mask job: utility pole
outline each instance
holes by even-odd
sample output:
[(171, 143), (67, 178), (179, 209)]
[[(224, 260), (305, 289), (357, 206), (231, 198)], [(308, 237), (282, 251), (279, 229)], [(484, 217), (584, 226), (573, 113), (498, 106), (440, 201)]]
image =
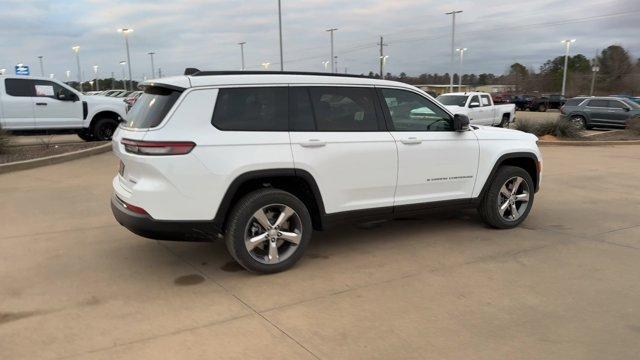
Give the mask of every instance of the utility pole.
[[(335, 63), (337, 63), (337, 56), (334, 56), (334, 32), (338, 30), (337, 28), (333, 28), (325, 30), (330, 33), (331, 54), (331, 60), (336, 59)], [(331, 71), (332, 73), (336, 73), (337, 67), (332, 60), (332, 64)]]
[(383, 36), (380, 36), (380, 42), (377, 44), (381, 47), (379, 49), (380, 75), (380, 79), (384, 79), (385, 78), (384, 73), (384, 66), (387, 58), (384, 54), (384, 46), (385, 46), (389, 45), (384, 43)]
[(95, 80), (96, 84), (96, 91), (99, 91), (99, 86), (98, 71), (99, 67), (98, 65), (94, 65), (93, 67)]
[(44, 77), (44, 73), (43, 60), (43, 56), (38, 56), (41, 73), (42, 74), (40, 75)]
[(155, 52), (149, 52), (148, 55), (150, 55), (151, 68), (152, 72), (152, 78), (155, 78), (155, 73), (154, 58)]
[(114, 72), (111, 72), (111, 89), (112, 89), (116, 88), (114, 86), (115, 77)]
[(451, 42), (451, 50), (450, 67), (451, 71), (450, 78), (450, 92), (453, 92), (453, 79), (454, 67), (455, 45), (455, 24), (456, 14), (464, 12), (461, 10), (455, 10), (444, 14), (448, 15), (452, 15), (452, 19)]
[(335, 68), (337, 73), (338, 65), (338, 56), (336, 56), (338, 55), (334, 56), (334, 64), (333, 62), (334, 70)]
[(462, 92), (462, 82), (463, 64), (464, 52), (467, 51), (467, 48), (459, 48), (455, 50), (458, 52), (460, 52), (460, 59), (459, 78), (459, 92)]
[(161, 68), (158, 68), (158, 78), (162, 78), (162, 72)]
[(596, 54), (592, 62), (592, 78), (590, 92), (590, 96), (593, 96), (594, 94), (595, 87), (597, 74), (600, 70), (598, 65), (597, 56), (597, 52), (596, 50)]
[(570, 45), (576, 41), (576, 39), (569, 39), (560, 41), (566, 45), (564, 68), (563, 75), (562, 88), (561, 95), (565, 96), (566, 83), (568, 67), (568, 60), (570, 48)]
[(124, 38), (125, 42), (126, 51), (127, 59), (126, 63), (128, 67), (129, 81), (129, 90), (133, 90), (132, 73), (131, 68), (130, 51), (129, 49), (128, 34), (134, 31), (133, 29), (129, 28), (122, 28), (117, 31), (123, 33)]
[(245, 69), (245, 64), (244, 49), (244, 45), (247, 43), (243, 41), (244, 42), (239, 42), (238, 45), (240, 45), (241, 53), (241, 70), (244, 71)]
[(280, 71), (284, 71), (283, 53), (283, 49), (282, 28), (282, 23), (281, 4), (281, 0), (278, 0), (278, 9), (279, 29), (279, 37), (280, 57)]

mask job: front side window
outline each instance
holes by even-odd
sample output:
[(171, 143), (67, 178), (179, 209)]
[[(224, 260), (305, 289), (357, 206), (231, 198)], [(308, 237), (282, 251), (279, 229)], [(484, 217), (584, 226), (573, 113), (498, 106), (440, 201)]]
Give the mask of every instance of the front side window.
[(621, 101), (615, 100), (609, 100), (608, 105), (608, 107), (617, 109), (621, 109), (630, 108), (630, 107), (631, 106), (627, 105)]
[(213, 125), (220, 130), (239, 131), (288, 131), (288, 87), (244, 87), (242, 88), (224, 88), (219, 90), (212, 121)]
[(479, 107), (480, 105), (480, 101), (478, 96), (476, 95), (472, 97), (470, 101), (469, 106), (471, 108), (475, 107)]
[(151, 86), (146, 88), (144, 92), (137, 101), (126, 116), (127, 126), (131, 128), (152, 128), (158, 126), (173, 106), (182, 92), (166, 88), (155, 86)]
[(410, 91), (394, 89), (382, 89), (382, 93), (388, 108), (395, 131), (452, 131), (453, 127), (452, 120), (449, 114), (433, 103), (424, 97)]
[(35, 87), (35, 81), (27, 79), (5, 79), (5, 85), (6, 93), (11, 96), (20, 97), (32, 97), (36, 96)]
[(312, 105), (314, 109), (317, 131), (378, 131), (378, 126), (377, 117), (375, 109), (375, 90), (371, 88), (347, 87), (310, 87)]
[(75, 94), (70, 90), (66, 88), (55, 82), (43, 80), (34, 80), (35, 94), (36, 97), (48, 97), (57, 99), (62, 94), (64, 99), (71, 99), (75, 97)]
[[(449, 106), (455, 106), (464, 107), (467, 101), (468, 97), (467, 95), (441, 95), (436, 98), (436, 101), (437, 100), (444, 105)], [(471, 100), (472, 103), (475, 100)]]

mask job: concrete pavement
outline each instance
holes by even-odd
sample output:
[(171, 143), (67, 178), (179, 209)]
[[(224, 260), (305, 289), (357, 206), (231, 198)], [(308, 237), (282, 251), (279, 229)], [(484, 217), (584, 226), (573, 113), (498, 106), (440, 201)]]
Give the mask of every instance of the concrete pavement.
[(630, 359), (640, 354), (640, 192), (636, 186), (640, 175), (640, 146), (545, 148), (543, 188), (535, 200), (534, 210), (520, 229), (501, 231), (485, 228), (473, 211), (460, 211), (388, 222), (376, 227), (347, 226), (316, 234), (306, 256), (290, 272), (260, 277), (241, 270), (225, 252), (224, 244), (157, 242), (137, 237), (115, 223), (109, 210), (110, 183), (118, 161), (110, 154), (0, 176), (0, 359), (361, 359), (470, 359)]

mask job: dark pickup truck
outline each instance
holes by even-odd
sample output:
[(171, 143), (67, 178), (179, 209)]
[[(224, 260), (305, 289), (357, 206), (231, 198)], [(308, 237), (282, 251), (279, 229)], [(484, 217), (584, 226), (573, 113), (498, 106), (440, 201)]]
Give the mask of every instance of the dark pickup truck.
[(563, 106), (566, 101), (565, 96), (554, 94), (549, 95), (536, 96), (530, 95), (520, 95), (515, 97), (514, 102), (516, 106), (516, 109), (522, 111), (526, 110), (544, 112), (550, 109), (559, 109)]

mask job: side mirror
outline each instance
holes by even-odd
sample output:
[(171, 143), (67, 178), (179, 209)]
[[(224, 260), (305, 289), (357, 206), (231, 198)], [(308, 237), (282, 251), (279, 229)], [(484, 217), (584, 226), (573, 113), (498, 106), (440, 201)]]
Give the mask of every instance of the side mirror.
[(473, 108), (480, 107), (480, 104), (477, 102), (473, 102), (469, 104), (469, 108)]
[(628, 111), (632, 110), (628, 107), (624, 107), (624, 111), (626, 112), (630, 112)]
[(469, 130), (469, 126), (470, 122), (469, 118), (466, 115), (462, 114), (455, 114), (453, 118), (453, 127), (454, 131), (465, 131)]

